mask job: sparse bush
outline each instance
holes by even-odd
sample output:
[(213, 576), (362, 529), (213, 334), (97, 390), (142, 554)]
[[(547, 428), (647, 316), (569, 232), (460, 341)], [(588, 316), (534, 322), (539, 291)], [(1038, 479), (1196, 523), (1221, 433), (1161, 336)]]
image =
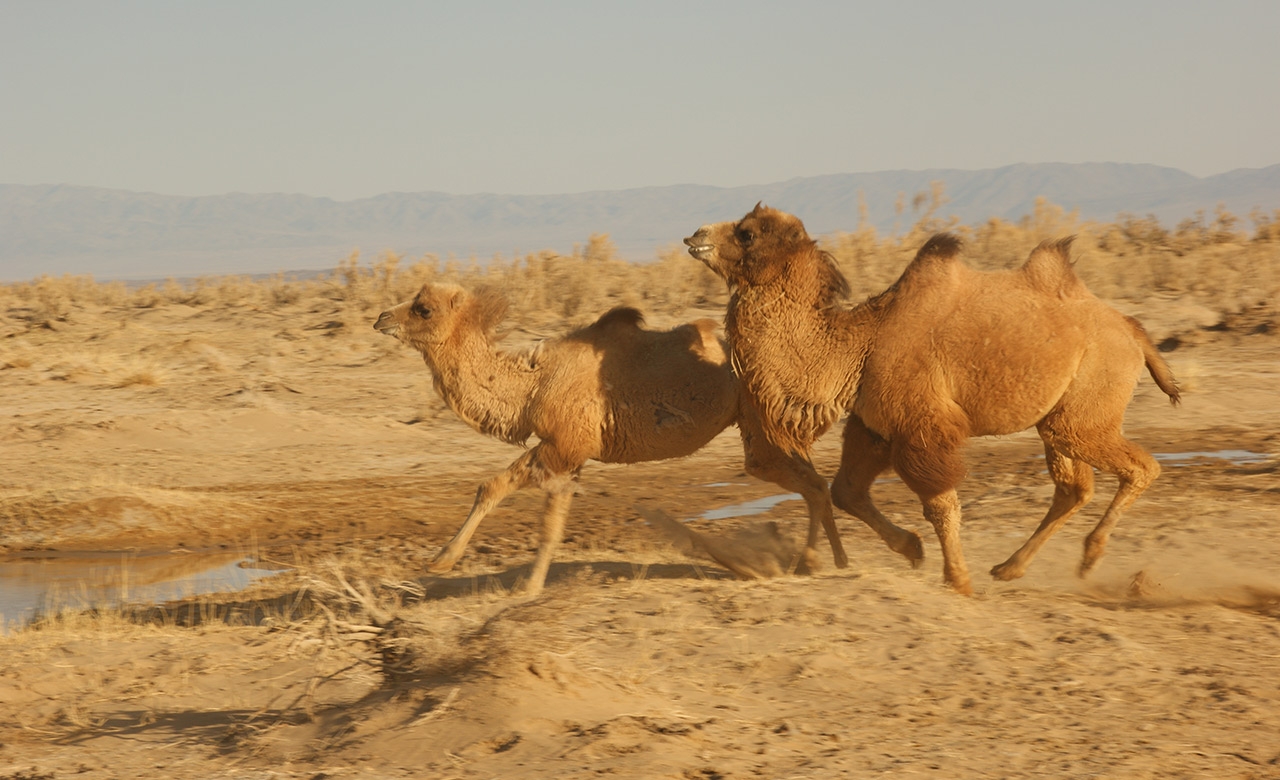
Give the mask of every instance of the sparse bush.
[[(25, 322), (29, 328), (75, 320), (78, 311), (96, 306), (149, 308), (174, 303), (198, 307), (216, 305), (279, 306), (299, 304), (353, 326), (383, 308), (411, 297), (427, 280), (449, 281), (469, 286), (487, 284), (501, 289), (511, 301), (513, 319), (584, 322), (617, 305), (635, 305), (651, 317), (685, 317), (689, 308), (723, 308), (729, 294), (721, 281), (676, 244), (661, 250), (653, 263), (626, 262), (608, 234), (593, 234), (566, 255), (549, 250), (506, 259), (499, 255), (485, 263), (426, 255), (411, 264), (391, 250), (366, 265), (357, 251), (340, 262), (329, 276), (306, 280), (287, 278), (282, 274), (259, 280), (241, 276), (207, 277), (183, 283), (172, 279), (131, 289), (119, 282), (99, 283), (87, 276), (41, 277), (31, 282), (0, 286), (0, 294), (11, 300), (10, 321)], [(928, 191), (899, 199), (900, 216), (911, 206), (916, 221), (903, 232), (882, 235), (867, 223), (865, 203), (860, 203), (862, 218), (857, 230), (820, 236), (821, 246), (833, 255), (859, 298), (878, 293), (894, 281), (929, 234), (951, 229), (967, 240), (969, 263), (986, 269), (1017, 267), (1039, 241), (1076, 234), (1077, 271), (1095, 293), (1105, 298), (1145, 299), (1157, 294), (1194, 297), (1197, 303), (1227, 313), (1253, 308), (1275, 309), (1280, 296), (1280, 213), (1252, 212), (1253, 236), (1241, 231), (1240, 220), (1220, 206), (1211, 219), (1202, 213), (1168, 230), (1154, 217), (1122, 214), (1110, 223), (1090, 223), (1041, 198), (1031, 214), (1015, 223), (996, 218), (972, 226), (938, 216), (948, 200), (939, 181)]]

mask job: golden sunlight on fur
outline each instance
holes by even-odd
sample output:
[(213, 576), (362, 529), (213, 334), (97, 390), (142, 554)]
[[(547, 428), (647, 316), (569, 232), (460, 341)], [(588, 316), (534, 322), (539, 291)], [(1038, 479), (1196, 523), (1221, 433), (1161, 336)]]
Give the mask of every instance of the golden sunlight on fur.
[(815, 480), (795, 460), (770, 443), (742, 399), (714, 322), (705, 318), (664, 332), (645, 329), (640, 311), (627, 307), (614, 308), (589, 326), (521, 352), (502, 352), (494, 348), (493, 331), (506, 314), (506, 300), (488, 288), (471, 292), (453, 284), (426, 284), (414, 298), (383, 312), (373, 327), (419, 350), (432, 373), (435, 390), (462, 420), (479, 432), (522, 447), (531, 436), (539, 440), (499, 475), (479, 487), (472, 511), (454, 538), (442, 549), (430, 568), (434, 573), (448, 571), (456, 564), (482, 519), (510, 493), (525, 486), (538, 486), (547, 493), (542, 538), (526, 589), (534, 594), (542, 588), (554, 550), (560, 541), (579, 470), (589, 459), (610, 463), (632, 463), (690, 456), (732, 423), (740, 426), (749, 473), (806, 496), (814, 526), (826, 527), (838, 566), (846, 565), (822, 479)]
[(918, 561), (919, 539), (890, 522), (872, 502), (869, 491), (877, 476), (891, 467), (919, 498), (942, 546), (945, 581), (962, 594), (973, 591), (959, 541), (960, 503), (955, 489), (966, 470), (960, 450), (968, 437), (1007, 434), (1035, 427), (1042, 438), (1055, 493), (1046, 517), (1024, 545), (990, 573), (1001, 581), (1021, 577), (1039, 548), (1093, 495), (1093, 466), (1118, 476), (1121, 485), (1101, 521), (1087, 538), (1079, 571), (1082, 577), (1096, 564), (1122, 512), (1151, 484), (1161, 470), (1151, 455), (1121, 435), (1123, 416), (1143, 365), (1175, 405), (1180, 398), (1171, 371), (1138, 322), (1098, 300), (1075, 275), (1068, 255), (1071, 239), (1042, 242), (1019, 269), (979, 272), (960, 261), (961, 240), (946, 232), (931, 237), (891, 288), (855, 307), (843, 304), (850, 287), (831, 256), (818, 248), (797, 217), (759, 205), (741, 220), (705, 226), (685, 240), (691, 254), (728, 282), (732, 293), (726, 317), (727, 336), (746, 391), (761, 413), (766, 434), (773, 442), (807, 460), (812, 443), (848, 411), (841, 465), (830, 492), (834, 503), (871, 526), (892, 548)]

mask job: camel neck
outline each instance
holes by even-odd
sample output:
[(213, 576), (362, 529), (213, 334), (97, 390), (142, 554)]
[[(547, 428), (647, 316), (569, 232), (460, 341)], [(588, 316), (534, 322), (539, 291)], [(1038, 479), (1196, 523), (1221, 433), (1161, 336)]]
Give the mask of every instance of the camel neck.
[(766, 420), (767, 433), (776, 444), (792, 451), (804, 451), (853, 404), (874, 333), (874, 318), (865, 305), (850, 309), (813, 300), (796, 300), (783, 284), (760, 286), (734, 293), (725, 322), (733, 353), (735, 366)]
[(446, 403), (461, 419), (477, 431), (510, 443), (523, 444), (533, 432), (525, 413), (528, 398), (536, 391), (536, 369), (520, 356), (497, 351), (485, 336), (478, 333), (455, 334), (451, 339), (428, 350), (423, 356), (432, 373), (434, 387)]

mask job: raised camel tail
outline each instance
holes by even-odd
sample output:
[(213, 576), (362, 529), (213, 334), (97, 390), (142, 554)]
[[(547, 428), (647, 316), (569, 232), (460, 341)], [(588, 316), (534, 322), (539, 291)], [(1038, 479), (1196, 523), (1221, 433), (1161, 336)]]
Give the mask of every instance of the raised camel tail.
[(1176, 406), (1180, 404), (1180, 391), (1170, 368), (1151, 340), (1141, 323), (1135, 318), (1127, 316), (1125, 318), (1131, 326), (1135, 337), (1143, 352), (1145, 365), (1158, 387), (1169, 397), (1171, 404)]

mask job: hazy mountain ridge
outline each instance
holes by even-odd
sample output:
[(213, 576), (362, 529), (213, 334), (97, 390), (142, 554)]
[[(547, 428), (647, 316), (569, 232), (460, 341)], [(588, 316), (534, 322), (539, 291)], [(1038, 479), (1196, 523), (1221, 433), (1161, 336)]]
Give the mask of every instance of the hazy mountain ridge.
[[(1111, 220), (1120, 212), (1155, 215), (1170, 227), (1201, 209), (1210, 214), (1219, 202), (1241, 218), (1257, 207), (1269, 212), (1280, 207), (1280, 164), (1199, 178), (1176, 169), (1140, 164), (1089, 163), (1085, 164), (1022, 164), (976, 171), (938, 169), (815, 176), (761, 185), (727, 188), (687, 185), (553, 195), (390, 193), (352, 201), (287, 194), (241, 194), (187, 197), (63, 185), (0, 185), (0, 278), (17, 281), (41, 274), (90, 273), (101, 279), (330, 268), (358, 247), (369, 259), (387, 248), (412, 257), (426, 253), (482, 258), (551, 249), (567, 251), (593, 233), (609, 233), (626, 258), (649, 260), (660, 247), (675, 245), (702, 223), (738, 217), (759, 200), (800, 215), (814, 235), (857, 228), (860, 192), (872, 224), (885, 233), (912, 222), (911, 197), (943, 180), (949, 201), (940, 212), (970, 224), (995, 216), (1013, 220), (1028, 213), (1039, 195), (1088, 219)], [(909, 208), (900, 218), (894, 213), (899, 194), (905, 195)]]

